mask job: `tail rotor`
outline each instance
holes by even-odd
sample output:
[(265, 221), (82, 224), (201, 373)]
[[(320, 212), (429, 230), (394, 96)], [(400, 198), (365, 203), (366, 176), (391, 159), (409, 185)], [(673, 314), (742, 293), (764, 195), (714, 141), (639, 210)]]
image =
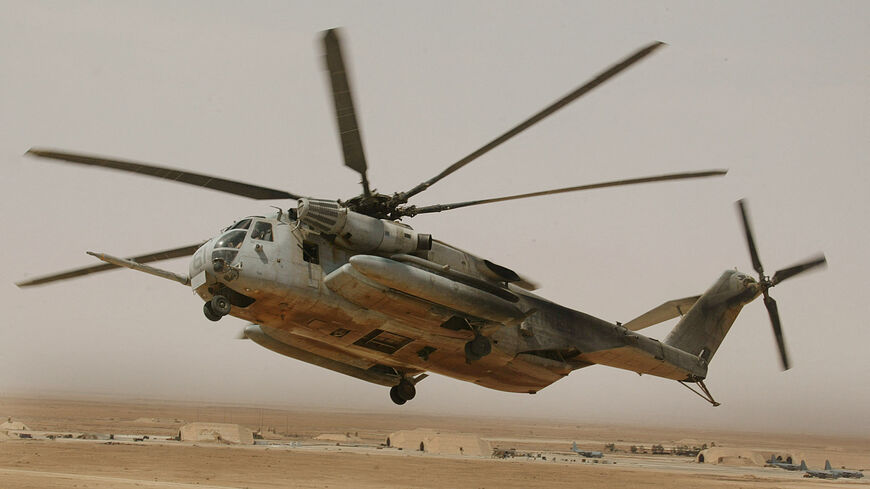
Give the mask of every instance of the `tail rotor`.
[(769, 294), (769, 289), (790, 278), (815, 268), (826, 265), (826, 257), (822, 254), (800, 263), (777, 271), (772, 278), (765, 275), (758, 253), (749, 219), (745, 200), (741, 199), (737, 204), (740, 213), (753, 267), (759, 276), (758, 282), (761, 288), (764, 303), (769, 315), (772, 327), (777, 343), (783, 370), (790, 370), (790, 363), (785, 344), (777, 303)]

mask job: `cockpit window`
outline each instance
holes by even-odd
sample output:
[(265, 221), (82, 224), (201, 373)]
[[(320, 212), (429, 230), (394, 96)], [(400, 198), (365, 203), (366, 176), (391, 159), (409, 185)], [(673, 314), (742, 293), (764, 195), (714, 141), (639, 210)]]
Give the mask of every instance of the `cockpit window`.
[(267, 222), (257, 221), (254, 225), (252, 233), (252, 238), (254, 239), (266, 241), (273, 241), (272, 230), (272, 224)]
[(240, 248), (247, 232), (243, 230), (232, 230), (221, 236), (215, 244), (213, 248), (227, 248), (236, 249)]
[(244, 219), (231, 226), (230, 230), (231, 229), (240, 229), (245, 230), (249, 228), (252, 220), (250, 219)]

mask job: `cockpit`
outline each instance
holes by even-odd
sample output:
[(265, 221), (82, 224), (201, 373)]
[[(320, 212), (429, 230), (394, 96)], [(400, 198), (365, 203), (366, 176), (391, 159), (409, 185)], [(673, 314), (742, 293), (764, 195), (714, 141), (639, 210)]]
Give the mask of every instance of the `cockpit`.
[(214, 248), (220, 248), (239, 249), (247, 233), (245, 230), (235, 230), (227, 232), (221, 236), (215, 244)]
[(214, 243), (212, 255), (212, 260), (216, 271), (220, 272), (230, 266), (237, 256), (249, 232), (251, 233), (251, 239), (262, 241), (273, 241), (273, 231), (271, 223), (251, 218), (246, 218), (237, 222), (228, 228)]

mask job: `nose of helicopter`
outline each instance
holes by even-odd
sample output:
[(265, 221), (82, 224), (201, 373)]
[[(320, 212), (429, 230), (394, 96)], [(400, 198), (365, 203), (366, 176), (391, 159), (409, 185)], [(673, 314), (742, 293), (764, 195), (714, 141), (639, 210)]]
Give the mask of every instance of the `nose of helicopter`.
[(212, 238), (201, 246), (193, 255), (192, 259), (189, 265), (189, 276), (191, 280), (191, 288), (195, 291), (207, 283), (209, 274), (213, 274), (213, 270), (209, 258), (216, 238)]

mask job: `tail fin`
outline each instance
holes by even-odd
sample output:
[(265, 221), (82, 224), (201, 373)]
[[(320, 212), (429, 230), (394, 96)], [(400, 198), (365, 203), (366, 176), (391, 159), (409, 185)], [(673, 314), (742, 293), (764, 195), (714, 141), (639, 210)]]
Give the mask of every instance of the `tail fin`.
[(734, 270), (730, 270), (723, 273), (720, 277), (700, 298), (669, 334), (663, 343), (703, 358), (706, 362), (710, 361), (745, 303), (752, 300), (755, 296), (748, 297), (741, 279), (744, 275)]
[(825, 465), (825, 470), (829, 471), (832, 470), (832, 467), (829, 461), (830, 460), (826, 460)]
[(808, 469), (808, 468), (804, 460), (801, 460), (800, 469), (802, 471), (807, 471)]

